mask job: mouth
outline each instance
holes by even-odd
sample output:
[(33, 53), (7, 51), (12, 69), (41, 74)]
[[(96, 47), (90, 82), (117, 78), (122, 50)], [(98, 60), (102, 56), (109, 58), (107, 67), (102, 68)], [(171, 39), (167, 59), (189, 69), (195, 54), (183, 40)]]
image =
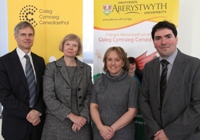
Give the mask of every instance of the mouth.
[(115, 69), (115, 67), (110, 67), (111, 69)]
[(32, 43), (30, 42), (24, 42), (24, 44), (30, 45)]
[(170, 48), (170, 46), (168, 45), (161, 45), (160, 48)]

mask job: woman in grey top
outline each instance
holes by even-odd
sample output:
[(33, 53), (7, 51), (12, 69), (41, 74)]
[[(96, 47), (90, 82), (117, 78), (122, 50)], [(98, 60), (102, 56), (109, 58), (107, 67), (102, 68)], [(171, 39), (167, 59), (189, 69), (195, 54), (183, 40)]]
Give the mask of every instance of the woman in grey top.
[(90, 121), (89, 104), (89, 100), (91, 93), (92, 89), (91, 70), (90, 66), (78, 60), (76, 56), (80, 54), (82, 49), (82, 45), (80, 39), (77, 35), (73, 34), (67, 34), (63, 39), (60, 44), (59, 48), (64, 54), (64, 56), (54, 62), (47, 64), (44, 76), (43, 91), (44, 89), (44, 100), (47, 108), (46, 111), (46, 117), (42, 136), (42, 140), (91, 140), (91, 128)]
[(120, 47), (110, 47), (106, 52), (103, 59), (104, 63), (104, 70), (106, 73), (98, 77), (93, 88), (93, 91), (91, 96), (90, 107), (91, 116), (94, 122), (93, 128), (93, 132), (94, 140), (104, 140), (102, 139), (108, 140), (112, 139), (113, 140), (134, 140), (134, 132), (135, 130), (133, 121), (132, 121), (135, 116), (137, 112), (137, 105), (138, 85), (137, 81), (127, 73), (129, 68), (129, 64), (126, 55), (125, 51)]

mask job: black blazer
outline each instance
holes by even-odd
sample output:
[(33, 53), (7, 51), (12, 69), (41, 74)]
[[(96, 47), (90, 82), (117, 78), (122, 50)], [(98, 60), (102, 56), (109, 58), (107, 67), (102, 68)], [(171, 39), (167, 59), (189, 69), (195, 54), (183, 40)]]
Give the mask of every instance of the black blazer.
[[(27, 115), (31, 109), (29, 106), (29, 92), (28, 85), (26, 79), (25, 74), (18, 56), (16, 50), (15, 48), (15, 50), (5, 55), (0, 58), (0, 101), (3, 106), (2, 119), (2, 135), (4, 138), (11, 139), (23, 139), (29, 128), (31, 124), (25, 119)], [(42, 78), (44, 71), (45, 66), (44, 59), (41, 57), (33, 53), (31, 53), (34, 66), (37, 80), (37, 84), (36, 103), (35, 107), (32, 109), (34, 109), (44, 114), (45, 106), (42, 95), (43, 93), (42, 86), (42, 82), (43, 84)], [(35, 127), (34, 126), (34, 130), (37, 126), (39, 130), (42, 131), (43, 121), (44, 121), (44, 117), (42, 114), (41, 119), (41, 123)]]

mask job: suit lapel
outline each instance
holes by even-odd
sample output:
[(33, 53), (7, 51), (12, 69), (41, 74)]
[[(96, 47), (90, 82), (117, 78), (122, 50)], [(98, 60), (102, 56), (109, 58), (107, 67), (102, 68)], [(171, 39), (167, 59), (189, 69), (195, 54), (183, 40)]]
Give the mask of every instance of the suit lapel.
[(39, 93), (39, 91), (40, 87), (39, 87), (41, 84), (39, 79), (40, 79), (39, 75), (40, 76), (39, 72), (40, 72), (39, 64), (38, 64), (36, 56), (32, 53), (31, 54), (31, 55), (34, 67), (36, 79), (37, 81), (36, 91), (38, 91), (35, 93)]
[[(158, 90), (154, 92), (156, 93), (160, 93), (160, 65), (159, 60), (158, 58), (155, 62), (153, 70), (153, 79), (155, 86), (155, 90)], [(159, 105), (160, 103), (160, 94), (157, 94), (157, 98)]]
[[(65, 66), (64, 58), (63, 57), (59, 59), (56, 63), (56, 65), (61, 66), (60, 72), (63, 77), (70, 86), (71, 86), (71, 83), (69, 75), (67, 71), (66, 64)], [(77, 82), (77, 86), (78, 86), (80, 82), (83, 75), (83, 70), (82, 72), (83, 64), (80, 60), (79, 60), (76, 58), (75, 58), (77, 62), (78, 73)]]
[[(32, 52), (31, 55), (34, 67), (35, 72), (36, 76), (35, 74), (37, 80), (38, 78), (38, 74), (37, 74), (39, 71), (39, 66), (38, 66), (36, 61), (35, 54), (34, 56)], [(38, 79), (37, 82), (38, 84)]]
[(11, 60), (13, 67), (15, 70), (15, 71), (19, 77), (19, 80), (20, 78), (22, 82), (27, 90), (29, 90), (28, 87), (27, 81), (25, 75), (25, 74), (20, 61), (16, 51), (16, 49), (12, 52), (11, 53)]
[(171, 74), (170, 74), (166, 90), (163, 102), (163, 106), (165, 104), (171, 93), (174, 87), (178, 81), (179, 77), (181, 76), (182, 72), (185, 67), (184, 63), (182, 62), (184, 62), (184, 58), (182, 56), (181, 52), (178, 52), (177, 57), (174, 62), (171, 72)]
[(61, 74), (68, 84), (71, 86), (70, 78), (68, 73), (67, 70), (66, 66), (62, 66), (60, 70)]
[(78, 86), (82, 78), (83, 74), (83, 63), (81, 62), (77, 59), (76, 58), (77, 62), (78, 73), (77, 82), (77, 86)]
[(67, 70), (64, 60), (64, 57), (61, 57), (60, 59), (55, 62), (57, 66), (58, 66), (62, 67), (60, 68), (60, 72), (63, 77), (67, 83), (68, 84), (71, 86), (70, 78), (68, 73)]

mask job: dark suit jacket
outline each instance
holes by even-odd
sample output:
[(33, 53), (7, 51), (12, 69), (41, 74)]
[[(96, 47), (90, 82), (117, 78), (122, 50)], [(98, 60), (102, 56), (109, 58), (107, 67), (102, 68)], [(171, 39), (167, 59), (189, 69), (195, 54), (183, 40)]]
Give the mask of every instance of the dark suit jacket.
[[(30, 124), (26, 119), (27, 114), (28, 114), (31, 109), (29, 106), (29, 91), (27, 81), (21, 64), (18, 56), (16, 50), (13, 51), (5, 55), (0, 58), (0, 101), (3, 106), (3, 110), (2, 114), (3, 118), (2, 123), (2, 135), (4, 138), (11, 139), (15, 139), (22, 140), (29, 129), (28, 128)], [(34, 66), (36, 74), (37, 82), (36, 104), (34, 108), (33, 109), (37, 110), (43, 114), (44, 114), (45, 107), (44, 102), (42, 96), (43, 91), (42, 90), (42, 82), (43, 84), (42, 78), (44, 71), (45, 66), (43, 58), (40, 57), (33, 53), (31, 53)], [(42, 129), (42, 121), (41, 123), (37, 126), (34, 128), (38, 127), (38, 129)], [(43, 117), (41, 117), (41, 119), (43, 122)]]
[(174, 62), (171, 73), (168, 80), (168, 83), (163, 102), (161, 109), (160, 106), (160, 69), (159, 58), (154, 59), (145, 66), (140, 96), (140, 104), (141, 112), (147, 124), (148, 133), (151, 138), (158, 130), (163, 129), (167, 137), (171, 140), (200, 140), (200, 60), (196, 58), (185, 55), (179, 51)]

